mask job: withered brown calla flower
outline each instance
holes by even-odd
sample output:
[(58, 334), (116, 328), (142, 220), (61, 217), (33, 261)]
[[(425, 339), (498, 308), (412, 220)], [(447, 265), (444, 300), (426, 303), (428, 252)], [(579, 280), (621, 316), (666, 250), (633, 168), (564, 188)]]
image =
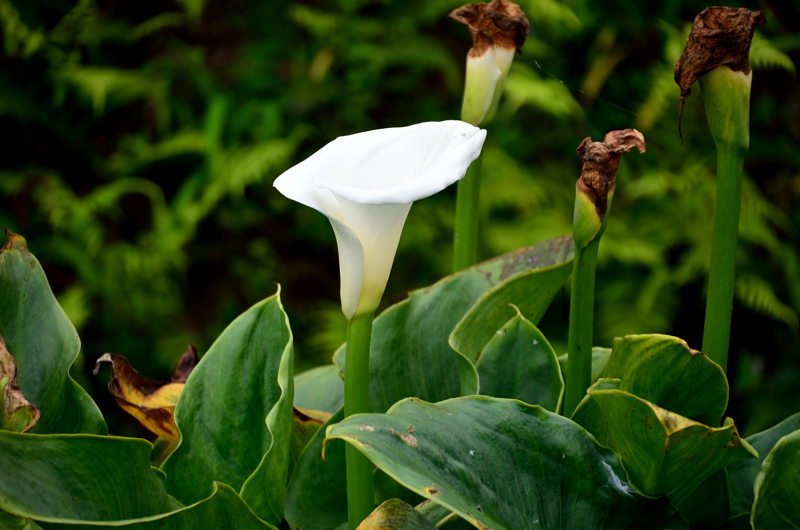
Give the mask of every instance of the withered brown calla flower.
[(468, 53), (472, 56), (480, 56), (492, 47), (507, 49), (513, 49), (520, 52), (528, 34), (530, 25), (522, 10), (517, 4), (504, 0), (493, 0), (489, 3), (473, 3), (467, 4), (451, 12), (449, 17), (467, 26), (472, 36), (474, 45)]
[(740, 71), (746, 74), (750, 73), (749, 52), (756, 25), (766, 24), (766, 18), (761, 11), (753, 11), (743, 8), (717, 7), (708, 7), (696, 16), (684, 50), (674, 67), (674, 77), (681, 90), (681, 116), (686, 96), (690, 94), (692, 85), (702, 76), (720, 66), (726, 66), (735, 71)]
[(471, 3), (453, 11), (449, 17), (467, 26), (473, 39), (473, 46), (467, 54), (466, 81), (462, 106), (462, 120), (477, 126), (492, 119), (497, 110), (504, 83), (512, 64), (516, 52), (520, 52), (528, 34), (530, 25), (524, 14), (517, 4), (504, 0), (493, 0), (489, 3)]
[(577, 149), (578, 156), (584, 160), (581, 176), (577, 183), (578, 191), (587, 196), (593, 203), (601, 220), (605, 218), (608, 205), (608, 197), (615, 187), (616, 175), (622, 153), (635, 148), (641, 153), (645, 153), (646, 147), (643, 135), (635, 129), (623, 129), (625, 130), (612, 131), (607, 134), (602, 142), (593, 142), (590, 137), (585, 138)]

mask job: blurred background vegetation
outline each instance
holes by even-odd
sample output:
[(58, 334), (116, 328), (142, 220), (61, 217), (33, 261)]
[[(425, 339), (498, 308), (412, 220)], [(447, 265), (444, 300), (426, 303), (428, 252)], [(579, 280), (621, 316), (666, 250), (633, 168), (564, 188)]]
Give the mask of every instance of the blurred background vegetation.
[[(0, 224), (25, 236), (46, 270), (53, 289), (82, 337), (83, 351), (73, 375), (97, 398), (113, 432), (131, 435), (137, 427), (118, 416), (100, 378), (89, 375), (95, 359), (107, 351), (123, 355), (145, 376), (166, 380), (188, 341), (204, 351), (235, 316), (282, 285), (282, 294), (295, 334), (298, 371), (327, 361), (345, 336), (338, 298), (338, 267), (333, 233), (325, 217), (286, 199), (271, 187), (275, 177), (337, 136), (377, 128), (459, 117), (465, 53), (472, 43), (465, 28), (445, 17), (461, 0), (177, 0), (158, 2), (113, 0), (0, 0), (0, 130), (4, 131), (0, 164)], [(696, 349), (701, 344), (715, 179), (715, 150), (705, 120), (699, 87), (688, 100), (683, 119), (683, 145), (678, 136), (679, 91), (671, 73), (693, 19), (707, 4), (692, 0), (634, 1), (520, 0), (533, 27), (507, 81), (503, 103), (485, 144), (481, 259), (570, 232), (575, 183), (581, 168), (574, 150), (586, 135), (599, 140), (609, 130), (636, 126), (647, 137), (648, 152), (623, 157), (609, 228), (601, 246), (595, 333), (597, 345), (609, 346), (616, 335), (657, 332), (679, 335)], [(798, 411), (800, 378), (800, 147), (800, 86), (795, 69), (800, 60), (800, 3), (771, 0), (739, 6), (765, 11), (769, 24), (758, 28), (750, 56), (754, 71), (750, 152), (747, 160), (730, 368), (732, 414), (745, 435)], [(405, 228), (382, 307), (450, 273), (454, 188), (415, 204)], [(559, 352), (565, 351), (568, 293), (563, 291), (540, 326)]]

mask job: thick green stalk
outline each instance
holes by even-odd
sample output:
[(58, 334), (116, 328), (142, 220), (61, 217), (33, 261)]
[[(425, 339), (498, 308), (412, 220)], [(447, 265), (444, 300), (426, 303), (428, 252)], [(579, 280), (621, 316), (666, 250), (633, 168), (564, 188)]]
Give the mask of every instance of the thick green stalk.
[[(369, 412), (369, 355), (373, 316), (373, 312), (357, 314), (348, 322), (345, 367), (345, 401), (344, 406), (345, 418), (355, 414)], [(354, 530), (374, 510), (373, 466), (371, 462), (354, 447), (346, 443), (346, 468), (349, 530)]]
[(584, 248), (576, 247), (573, 268), (570, 310), (566, 388), (564, 415), (569, 418), (585, 395), (591, 381), (594, 297), (596, 265), (600, 239), (599, 234)]
[(479, 202), (482, 155), (471, 163), (464, 178), (458, 182), (455, 226), (453, 272), (457, 272), (473, 265), (477, 262), (477, 253), (479, 214)]
[(744, 157), (749, 146), (749, 99), (752, 74), (733, 71), (724, 65), (705, 75), (700, 81), (708, 123), (717, 148), (717, 189), (709, 279), (709, 284), (702, 350), (705, 355), (725, 369), (727, 364), (734, 292), (736, 259)]
[(718, 145), (718, 178), (708, 292), (702, 349), (703, 353), (725, 370), (727, 364), (734, 293), (736, 256), (737, 252), (744, 152), (729, 145)]

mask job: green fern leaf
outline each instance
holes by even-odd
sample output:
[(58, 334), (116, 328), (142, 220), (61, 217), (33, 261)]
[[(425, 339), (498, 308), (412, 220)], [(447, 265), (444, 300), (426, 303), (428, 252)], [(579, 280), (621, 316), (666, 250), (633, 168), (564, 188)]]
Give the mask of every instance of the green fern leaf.
[(783, 69), (793, 74), (796, 74), (796, 68), (791, 58), (782, 51), (777, 48), (760, 34), (756, 33), (752, 41), (749, 59), (752, 66), (757, 69), (778, 68)]
[(753, 275), (742, 275), (735, 280), (735, 292), (738, 299), (749, 309), (768, 316), (785, 323), (793, 330), (798, 331), (798, 315), (793, 309), (779, 300), (768, 283), (761, 278)]

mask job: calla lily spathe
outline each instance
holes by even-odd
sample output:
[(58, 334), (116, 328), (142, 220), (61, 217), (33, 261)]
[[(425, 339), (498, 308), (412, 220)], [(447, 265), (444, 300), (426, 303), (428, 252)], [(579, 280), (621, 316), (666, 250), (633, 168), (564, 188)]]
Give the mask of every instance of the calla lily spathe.
[(288, 170), (275, 180), (274, 185), (284, 196), (322, 212), (330, 220), (337, 240), (340, 265), (342, 310), (349, 321), (354, 315), (373, 311), (377, 308), (386, 285), (404, 223), (413, 201), (432, 195), (463, 177), (470, 163), (478, 157), (487, 132), (460, 121), (422, 123), (406, 127), (375, 130), (337, 138), (304, 161)]

